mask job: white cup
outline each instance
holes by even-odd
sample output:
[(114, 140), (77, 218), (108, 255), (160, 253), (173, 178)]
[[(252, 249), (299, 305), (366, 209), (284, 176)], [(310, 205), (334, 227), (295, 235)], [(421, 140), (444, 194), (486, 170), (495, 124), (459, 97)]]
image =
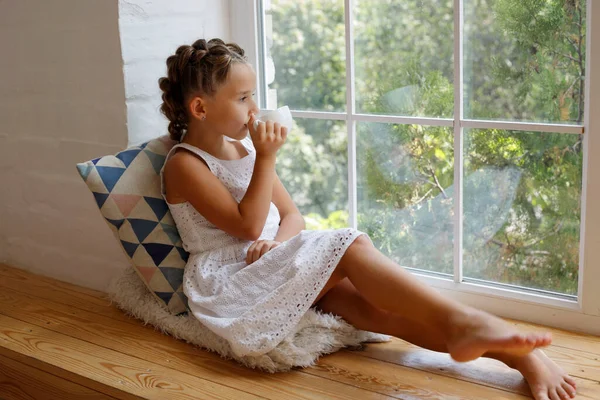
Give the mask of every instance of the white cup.
[(287, 128), (288, 134), (291, 130), (293, 125), (293, 119), (290, 111), (288, 106), (284, 106), (274, 110), (261, 110), (257, 116), (256, 114), (256, 119), (254, 123), (254, 129), (257, 129), (259, 122), (273, 121), (279, 123), (283, 127)]

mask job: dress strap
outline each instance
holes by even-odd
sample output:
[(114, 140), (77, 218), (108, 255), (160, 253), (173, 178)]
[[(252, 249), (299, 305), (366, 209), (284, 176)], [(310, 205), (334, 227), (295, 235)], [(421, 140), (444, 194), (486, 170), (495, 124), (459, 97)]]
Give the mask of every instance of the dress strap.
[(245, 147), (249, 154), (251, 154), (255, 152), (255, 149), (251, 138), (249, 134), (244, 139), (240, 140), (240, 143)]
[(167, 156), (165, 160), (165, 164), (171, 156), (175, 153), (175, 149), (179, 148), (183, 148), (187, 150), (201, 158), (208, 166), (211, 171), (216, 175), (216, 166), (218, 163), (218, 159), (206, 152), (196, 147), (186, 143), (179, 143), (172, 148)]

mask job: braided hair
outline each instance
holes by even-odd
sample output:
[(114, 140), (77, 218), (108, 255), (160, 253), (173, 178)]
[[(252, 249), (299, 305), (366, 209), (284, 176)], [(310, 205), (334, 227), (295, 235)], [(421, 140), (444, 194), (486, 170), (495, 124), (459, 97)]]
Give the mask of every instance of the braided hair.
[(220, 39), (212, 39), (208, 41), (200, 39), (190, 45), (182, 45), (176, 50), (175, 54), (168, 57), (166, 61), (167, 69), (167, 77), (162, 77), (158, 80), (159, 86), (162, 91), (162, 102), (160, 110), (169, 120), (168, 130), (172, 140), (180, 141), (188, 127), (188, 118), (186, 110), (186, 102), (191, 95), (213, 95), (221, 84), (225, 82), (232, 64), (239, 62), (243, 63), (247, 62), (244, 52), (236, 43), (225, 43)]

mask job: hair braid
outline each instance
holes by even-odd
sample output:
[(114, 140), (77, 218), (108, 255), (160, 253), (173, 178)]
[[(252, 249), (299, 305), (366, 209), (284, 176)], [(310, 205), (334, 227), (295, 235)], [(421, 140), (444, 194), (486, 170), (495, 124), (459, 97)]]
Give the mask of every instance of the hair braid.
[(232, 64), (239, 62), (247, 62), (243, 50), (235, 43), (225, 43), (220, 39), (212, 39), (208, 42), (202, 38), (190, 45), (182, 45), (176, 50), (175, 54), (168, 57), (166, 61), (167, 69), (167, 76), (159, 79), (159, 86), (162, 92), (162, 103), (160, 109), (169, 121), (168, 131), (173, 140), (180, 141), (188, 126), (188, 117), (186, 109), (187, 102), (191, 95), (213, 95), (221, 84), (225, 82)]

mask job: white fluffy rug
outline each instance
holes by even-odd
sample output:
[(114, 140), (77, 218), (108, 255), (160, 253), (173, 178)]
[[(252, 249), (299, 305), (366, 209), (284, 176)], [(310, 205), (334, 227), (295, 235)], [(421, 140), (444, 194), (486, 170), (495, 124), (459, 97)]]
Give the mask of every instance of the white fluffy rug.
[(246, 366), (270, 372), (278, 372), (287, 371), (294, 367), (306, 367), (314, 364), (320, 356), (334, 352), (344, 347), (360, 348), (362, 342), (384, 342), (389, 340), (388, 336), (357, 330), (339, 317), (318, 312), (310, 309), (302, 319), (294, 331), (273, 350), (261, 356), (238, 357), (233, 354), (228, 343), (205, 327), (191, 315), (183, 316), (174, 316), (161, 307), (139, 278), (133, 269), (127, 269), (112, 281), (109, 290), (110, 299), (127, 313), (153, 326), (164, 333), (214, 352), (228, 359), (233, 359)]

